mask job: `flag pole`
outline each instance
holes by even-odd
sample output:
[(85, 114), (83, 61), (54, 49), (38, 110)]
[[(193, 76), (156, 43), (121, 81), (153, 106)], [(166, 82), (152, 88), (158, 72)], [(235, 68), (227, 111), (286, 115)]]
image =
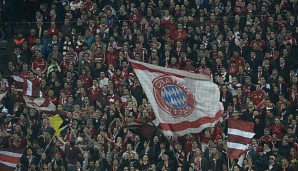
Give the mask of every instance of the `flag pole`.
[[(227, 165), (229, 171), (230, 169), (230, 161), (228, 153), (228, 137), (227, 138), (227, 143), (226, 144), (227, 148), (226, 146), (227, 150), (227, 156), (226, 154), (228, 162)], [(228, 123), (229, 125), (229, 121), (228, 119)], [(228, 132), (227, 135), (228, 136)]]
[[(55, 133), (48, 144), (47, 145), (43, 153), (44, 153), (48, 150), (50, 145), (54, 139), (58, 134), (57, 135), (58, 131), (55, 132)], [(67, 127), (69, 126), (67, 125), (63, 127), (60, 132), (66, 128)], [(41, 159), (40, 160), (38, 166), (40, 165)]]
[[(166, 138), (166, 140), (170, 145), (173, 149), (173, 151), (174, 155), (176, 150), (177, 152), (180, 156), (183, 156), (181, 152), (178, 151), (180, 150), (177, 150), (175, 146), (171, 143), (161, 130), (151, 121), (153, 120), (148, 121), (153, 125), (162, 136), (165, 140)], [(179, 163), (179, 160), (175, 157), (177, 161), (177, 162), (179, 166), (180, 161)], [(192, 169), (196, 169), (194, 168), (193, 168), (189, 163), (189, 165)], [(186, 160), (184, 161), (188, 163), (188, 161)], [(184, 158), (186, 159), (185, 155)]]
[(228, 156), (227, 154), (228, 166), (228, 170), (230, 170), (230, 158), (229, 160)]

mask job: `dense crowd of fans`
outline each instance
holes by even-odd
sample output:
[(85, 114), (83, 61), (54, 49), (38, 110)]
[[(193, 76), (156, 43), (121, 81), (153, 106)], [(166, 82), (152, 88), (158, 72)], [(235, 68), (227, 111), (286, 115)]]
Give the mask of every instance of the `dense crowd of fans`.
[[(14, 35), (14, 55), (9, 57), (8, 70), (0, 74), (0, 87), (1, 93), (7, 92), (0, 105), (1, 119), (0, 148), (18, 148), (26, 150), (17, 169), (25, 171), (64, 171), (88, 170), (93, 171), (156, 171), (178, 171), (182, 170), (205, 171), (243, 170), (248, 171), (297, 171), (298, 99), (298, 51), (297, 47), (298, 31), (297, 19), (298, 9), (297, 0), (164, 0), (139, 1), (133, 0), (54, 0), (42, 2), (31, 20), (30, 32), (19, 32)], [(220, 100), (224, 106), (223, 121), (219, 122), (216, 127), (205, 129), (201, 134), (191, 134), (181, 137), (165, 137), (147, 124), (154, 116), (152, 109), (133, 70), (129, 64), (128, 58), (156, 65), (202, 74), (208, 74), (220, 88), (221, 93)], [(230, 116), (255, 123), (255, 136), (252, 140), (242, 164), (235, 160), (227, 161), (227, 121)], [(30, 80), (34, 86), (39, 87), (45, 97), (58, 107), (56, 112), (43, 112), (27, 107), (24, 102), (22, 93), (18, 91), (18, 85), (11, 77), (16, 72)], [(49, 117), (58, 113), (68, 125), (51, 143), (55, 131), (49, 126)]]

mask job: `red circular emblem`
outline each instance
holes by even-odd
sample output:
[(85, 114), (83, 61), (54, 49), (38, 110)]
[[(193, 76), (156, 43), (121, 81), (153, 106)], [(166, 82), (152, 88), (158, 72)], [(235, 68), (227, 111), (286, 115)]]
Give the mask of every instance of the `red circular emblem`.
[(195, 107), (196, 103), (195, 96), (190, 89), (183, 84), (179, 82), (171, 77), (167, 76), (161, 76), (156, 78), (152, 81), (153, 85), (153, 92), (156, 100), (159, 106), (165, 111), (173, 117), (175, 118), (180, 117), (185, 117), (191, 114), (193, 111)]

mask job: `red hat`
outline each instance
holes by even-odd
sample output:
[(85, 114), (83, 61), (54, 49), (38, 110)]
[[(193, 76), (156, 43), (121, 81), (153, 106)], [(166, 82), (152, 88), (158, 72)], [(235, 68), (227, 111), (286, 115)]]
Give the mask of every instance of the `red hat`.
[(57, 151), (59, 152), (56, 152), (56, 156), (60, 157), (61, 158), (62, 157), (61, 152)]

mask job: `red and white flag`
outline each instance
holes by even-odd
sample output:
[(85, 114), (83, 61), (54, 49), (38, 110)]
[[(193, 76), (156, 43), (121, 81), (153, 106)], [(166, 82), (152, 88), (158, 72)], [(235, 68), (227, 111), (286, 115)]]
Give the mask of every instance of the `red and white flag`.
[(233, 118), (229, 118), (228, 123), (228, 140), (227, 144), (228, 152), (228, 157), (231, 159), (239, 159), (240, 156), (247, 150), (248, 146), (248, 145), (255, 134), (254, 131), (254, 123), (252, 122), (244, 121)]
[(14, 171), (22, 156), (24, 150), (22, 149), (0, 149), (0, 170), (7, 171)]
[(23, 97), (25, 101), (27, 106), (31, 108), (34, 108), (39, 111), (54, 111), (56, 110), (56, 106), (50, 101), (44, 98), (37, 98), (26, 96)]
[(21, 83), (22, 83), (22, 90), (19, 91), (23, 91), (23, 95), (26, 96), (38, 97), (42, 97), (43, 95), (39, 88), (38, 88), (35, 86), (33, 84), (29, 79), (25, 78), (18, 74), (15, 74), (12, 76), (15, 81)]
[(197, 133), (208, 127), (213, 127), (218, 122), (222, 115), (223, 111), (223, 104), (219, 101), (220, 95), (219, 89), (217, 85), (210, 81), (210, 76), (192, 73), (184, 71), (157, 66), (155, 65), (147, 64), (131, 60), (131, 64), (139, 80), (156, 116), (156, 124), (159, 124), (165, 135), (170, 136), (182, 136), (189, 133)]

